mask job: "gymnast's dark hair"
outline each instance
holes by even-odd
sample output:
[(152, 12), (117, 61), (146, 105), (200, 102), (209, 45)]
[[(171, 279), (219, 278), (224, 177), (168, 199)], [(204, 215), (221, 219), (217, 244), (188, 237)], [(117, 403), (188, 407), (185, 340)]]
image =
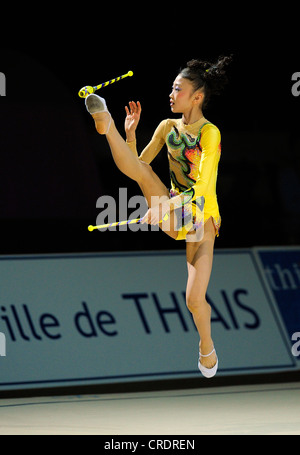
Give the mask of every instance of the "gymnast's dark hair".
[(207, 105), (212, 95), (219, 94), (228, 82), (228, 80), (225, 69), (232, 60), (232, 56), (222, 56), (214, 63), (194, 59), (187, 62), (186, 67), (180, 70), (180, 75), (193, 83), (194, 91), (198, 90), (202, 88), (204, 92), (204, 97), (203, 108), (207, 107)]

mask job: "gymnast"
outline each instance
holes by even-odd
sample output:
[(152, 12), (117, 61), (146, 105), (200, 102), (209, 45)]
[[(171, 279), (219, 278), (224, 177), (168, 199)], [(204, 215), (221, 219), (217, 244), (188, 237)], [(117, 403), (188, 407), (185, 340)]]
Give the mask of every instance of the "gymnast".
[[(227, 81), (226, 68), (232, 57), (220, 57), (215, 63), (199, 60), (190, 60), (179, 73), (174, 81), (170, 95), (170, 107), (173, 114), (181, 114), (180, 118), (163, 120), (158, 126), (150, 142), (139, 156), (137, 150), (136, 131), (141, 115), (141, 103), (131, 102), (125, 107), (126, 113), (125, 126), (126, 142), (119, 133), (107, 108), (105, 100), (94, 94), (88, 95), (85, 101), (88, 112), (92, 115), (98, 133), (106, 136), (115, 163), (121, 172), (138, 183), (148, 205), (148, 210), (141, 222), (152, 225), (159, 225), (163, 232), (177, 240), (186, 240), (186, 252), (188, 275), (186, 291), (186, 304), (191, 313), (200, 338), (199, 349), (198, 368), (205, 377), (210, 378), (216, 374), (218, 367), (218, 359), (211, 332), (211, 307), (205, 299), (212, 268), (215, 237), (219, 235), (221, 221), (216, 192), (217, 174), (221, 151), (221, 138), (219, 129), (204, 117), (203, 111), (206, 107), (212, 95), (219, 93)], [(167, 147), (171, 181), (171, 190), (165, 186), (150, 165), (165, 143)]]

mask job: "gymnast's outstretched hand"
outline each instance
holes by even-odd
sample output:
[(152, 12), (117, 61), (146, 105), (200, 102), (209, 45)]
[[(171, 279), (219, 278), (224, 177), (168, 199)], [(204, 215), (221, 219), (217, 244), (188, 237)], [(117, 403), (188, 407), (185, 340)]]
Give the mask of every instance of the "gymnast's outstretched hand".
[(129, 109), (126, 105), (125, 108), (126, 114), (125, 122), (125, 126), (126, 138), (128, 142), (131, 142), (135, 140), (135, 132), (139, 122), (141, 113), (141, 105), (139, 101), (138, 100), (136, 104), (134, 101), (130, 101), (129, 104)]

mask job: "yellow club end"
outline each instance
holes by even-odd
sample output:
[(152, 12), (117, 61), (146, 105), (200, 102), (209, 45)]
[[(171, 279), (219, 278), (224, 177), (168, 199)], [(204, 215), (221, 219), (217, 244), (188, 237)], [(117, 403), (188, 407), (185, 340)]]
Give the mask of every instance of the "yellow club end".
[(94, 88), (91, 86), (86, 86), (82, 88), (78, 93), (78, 94), (81, 98), (85, 98), (90, 94), (94, 93)]

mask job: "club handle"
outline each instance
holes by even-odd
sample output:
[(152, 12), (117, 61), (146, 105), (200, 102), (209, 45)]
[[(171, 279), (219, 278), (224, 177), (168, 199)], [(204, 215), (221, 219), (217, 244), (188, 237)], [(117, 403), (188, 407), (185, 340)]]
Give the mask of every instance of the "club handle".
[(129, 77), (133, 76), (133, 72), (132, 71), (128, 71), (127, 73), (123, 75), (113, 79), (100, 84), (96, 86), (84, 86), (78, 93), (79, 97), (84, 98), (85, 98), (90, 94), (94, 93), (95, 91), (100, 89), (106, 86), (110, 85), (127, 77)]

